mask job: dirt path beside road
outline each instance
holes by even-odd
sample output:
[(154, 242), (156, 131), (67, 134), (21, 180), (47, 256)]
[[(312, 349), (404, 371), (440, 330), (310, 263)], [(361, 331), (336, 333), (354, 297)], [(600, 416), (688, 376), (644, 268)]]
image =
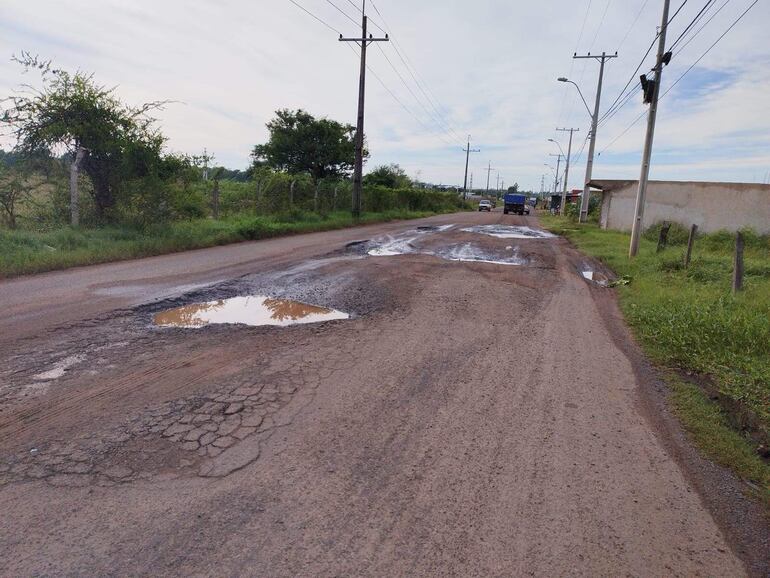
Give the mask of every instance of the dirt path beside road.
[[(0, 327), (17, 332), (0, 357), (0, 575), (253, 575), (257, 576), (403, 575), (503, 576), (534, 575), (742, 575), (761, 567), (755, 555), (749, 569), (734, 551), (734, 539), (717, 523), (645, 408), (638, 371), (606, 321), (613, 295), (583, 277), (584, 259), (561, 238), (530, 237), (536, 218), (504, 216), (499, 213), (467, 214), (239, 246), (259, 256), (242, 260), (228, 252), (170, 256), (40, 277), (44, 295), (58, 295), (65, 277), (74, 289), (58, 301), (35, 307), (24, 295), (36, 277), (0, 284), (16, 305), (0, 317)], [(222, 325), (191, 329), (152, 327), (153, 314), (172, 307), (241, 295), (267, 295), (290, 298), (351, 313), (352, 319), (283, 328)], [(466, 226), (519, 224), (524, 238), (492, 236)], [(109, 300), (75, 312), (111, 274)], [(47, 318), (55, 328), (40, 332), (23, 328)], [(354, 238), (372, 241), (346, 247)]]

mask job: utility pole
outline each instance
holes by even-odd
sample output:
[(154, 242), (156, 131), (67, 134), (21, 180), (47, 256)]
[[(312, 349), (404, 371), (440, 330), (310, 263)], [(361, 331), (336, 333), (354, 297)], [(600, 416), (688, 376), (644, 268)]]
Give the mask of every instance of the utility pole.
[(570, 134), (565, 169), (565, 173), (561, 201), (560, 212), (561, 216), (565, 214), (566, 201), (571, 154), (571, 148), (573, 137), (573, 132), (579, 131), (579, 128), (556, 128), (556, 131), (567, 132), (571, 133)]
[(635, 207), (635, 216), (632, 226), (632, 232), (629, 253), (629, 257), (635, 257), (638, 251), (639, 239), (641, 232), (649, 173), (652, 148), (663, 67), (670, 59), (670, 53), (665, 53), (665, 45), (667, 28), (669, 17), (670, 0), (664, 0), (664, 6), (655, 69), (655, 81), (647, 81), (643, 75), (642, 82), (646, 97), (648, 93), (646, 83), (654, 82), (648, 115), (648, 121), (641, 167), (641, 172)]
[(496, 193), (500, 194), (499, 193), (500, 187), (500, 175), (499, 171), (497, 171), (496, 178)]
[(73, 161), (70, 166), (70, 202), (71, 224), (74, 227), (79, 226), (79, 200), (78, 177), (80, 166), (87, 150), (79, 144), (74, 156)]
[(487, 170), (486, 168), (487, 174), (486, 193), (488, 196), (491, 171), (491, 170), (495, 170), (491, 167), (491, 161), (489, 161), (488, 168)]
[(203, 176), (203, 180), (206, 181), (208, 180), (208, 165), (209, 157), (207, 153), (207, 149), (205, 147), (204, 149), (203, 159), (204, 165)]
[(555, 175), (554, 189), (553, 195), (557, 194), (559, 182), (559, 176), (558, 178), (559, 172), (560, 162), (563, 157), (562, 153), (556, 154), (552, 154), (552, 153), (548, 156), (557, 156), (557, 165)]
[(592, 171), (596, 141), (596, 136), (603, 78), (605, 63), (609, 59), (617, 57), (617, 52), (613, 55), (608, 55), (604, 52), (599, 56), (589, 54), (583, 56), (579, 56), (575, 53), (572, 59), (583, 59), (590, 58), (600, 61), (600, 69), (594, 111), (592, 118), (592, 123), (590, 137), (590, 141), (583, 194), (581, 202), (580, 218), (579, 221), (584, 223), (587, 219), (590, 199), (590, 188), (589, 183), (592, 177)]
[(465, 174), (464, 178), (463, 195), (463, 200), (466, 200), (467, 196), (468, 173), (469, 161), (469, 154), (472, 152), (480, 152), (480, 149), (470, 149), (470, 135), (468, 135), (468, 140), (467, 145), (465, 149), (463, 149), (466, 153)]
[(370, 33), (367, 38), (367, 17), (365, 13), (365, 6), (366, 0), (362, 0), (362, 30), (360, 38), (344, 38), (340, 33), (339, 42), (357, 42), (360, 47), (360, 67), (358, 107), (355, 143), (355, 158), (352, 197), (352, 214), (354, 219), (359, 219), (361, 214), (361, 203), (362, 181), (364, 134), (364, 113), (365, 91), (366, 57), (366, 50), (369, 43), (377, 41), (389, 41), (388, 34), (383, 38), (374, 38)]

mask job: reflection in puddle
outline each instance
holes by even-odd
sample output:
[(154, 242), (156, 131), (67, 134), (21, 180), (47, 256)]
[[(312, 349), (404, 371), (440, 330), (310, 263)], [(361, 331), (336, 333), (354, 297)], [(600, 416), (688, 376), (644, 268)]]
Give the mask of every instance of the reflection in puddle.
[(379, 240), (378, 245), (372, 248), (368, 251), (368, 255), (373, 256), (390, 256), (401, 255), (415, 252), (416, 249), (413, 243), (417, 238), (417, 236), (411, 236), (413, 237), (399, 238), (388, 237), (384, 240)]
[(550, 232), (525, 226), (493, 225), (479, 225), (462, 229), (463, 232), (468, 232), (484, 234), (499, 238), (537, 239), (542, 238), (552, 238), (556, 236)]
[(254, 326), (274, 325), (279, 326), (314, 323), (323, 321), (349, 319), (350, 315), (340, 311), (290, 300), (273, 298), (265, 296), (241, 296), (228, 299), (188, 305), (161, 312), (154, 316), (154, 325), (169, 327), (198, 328), (210, 324), (244, 324)]
[(512, 256), (500, 257), (487, 253), (482, 249), (470, 243), (460, 245), (451, 246), (448, 251), (437, 253), (439, 257), (452, 261), (471, 262), (479, 262), (506, 265), (522, 265), (526, 264), (526, 260), (518, 256), (518, 251), (514, 250)]
[(605, 276), (600, 273), (589, 270), (581, 271), (582, 275), (585, 279), (593, 282), (603, 287), (609, 287), (609, 279)]

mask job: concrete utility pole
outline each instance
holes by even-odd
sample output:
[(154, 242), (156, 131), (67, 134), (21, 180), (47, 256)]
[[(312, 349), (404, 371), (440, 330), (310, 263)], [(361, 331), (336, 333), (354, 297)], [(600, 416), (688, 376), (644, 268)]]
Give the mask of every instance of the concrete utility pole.
[(641, 172), (635, 207), (635, 216), (632, 226), (632, 232), (629, 250), (629, 258), (637, 255), (642, 225), (650, 165), (660, 88), (665, 56), (665, 47), (667, 27), (669, 20), (669, 14), (670, 0), (664, 0), (662, 22), (660, 31), (656, 65), (654, 69), (655, 77), (654, 83), (648, 116), (648, 121), (641, 167)]
[(555, 195), (558, 191), (559, 179), (558, 175), (559, 175), (560, 160), (565, 157), (560, 153), (558, 154), (549, 154), (549, 156), (557, 156), (557, 165), (555, 175), (554, 189), (553, 192)]
[(207, 153), (207, 149), (205, 148), (204, 147), (203, 162), (204, 160), (203, 180), (206, 181), (208, 180), (208, 165), (209, 157)]
[(487, 173), (486, 193), (488, 196), (491, 171), (491, 170), (495, 170), (491, 167), (491, 161), (489, 161), (488, 169), (484, 169), (488, 172)]
[(589, 148), (583, 196), (581, 201), (580, 222), (584, 222), (587, 220), (590, 198), (590, 188), (589, 183), (592, 177), (592, 171), (596, 141), (596, 136), (603, 78), (605, 63), (609, 59), (617, 57), (617, 52), (613, 55), (608, 55), (604, 52), (599, 56), (588, 54), (584, 56), (579, 56), (575, 53), (572, 59), (580, 59), (591, 58), (600, 61), (600, 69), (594, 111), (592, 115), (592, 122)]
[(579, 131), (579, 128), (556, 128), (557, 131), (566, 132), (570, 132), (569, 141), (565, 169), (565, 173), (561, 201), (560, 214), (563, 215), (565, 210), (567, 193), (569, 172), (571, 156), (571, 148), (573, 137), (573, 132)]
[(469, 154), (472, 152), (480, 152), (480, 149), (470, 149), (470, 135), (468, 135), (468, 140), (467, 145), (465, 149), (463, 149), (466, 153), (465, 174), (464, 178), (463, 193), (463, 199), (466, 200), (467, 196), (468, 173), (469, 161)]
[(344, 38), (341, 34), (338, 41), (345, 42), (357, 42), (360, 47), (360, 66), (359, 89), (357, 122), (355, 142), (355, 158), (352, 197), (352, 214), (354, 219), (360, 218), (361, 208), (362, 174), (363, 162), (364, 130), (365, 75), (366, 71), (366, 50), (369, 43), (379, 41), (389, 41), (388, 34), (383, 38), (374, 38), (370, 33), (367, 38), (367, 17), (365, 13), (365, 6), (366, 0), (362, 0), (362, 32), (360, 38)]
[(500, 175), (499, 171), (497, 171), (496, 178), (496, 192), (499, 193), (500, 189)]

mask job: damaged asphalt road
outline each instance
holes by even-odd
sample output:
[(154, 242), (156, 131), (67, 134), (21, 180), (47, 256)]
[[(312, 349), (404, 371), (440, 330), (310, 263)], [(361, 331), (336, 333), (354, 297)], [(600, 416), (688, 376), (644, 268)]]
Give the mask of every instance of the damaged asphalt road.
[[(464, 214), (258, 242), (24, 278), (0, 284), (7, 305), (0, 318), (0, 575), (259, 575), (282, 576), (357, 575), (741, 575), (758, 572), (762, 562), (701, 490), (702, 474), (685, 467), (671, 435), (651, 413), (653, 390), (618, 319), (612, 292), (585, 276), (586, 261), (562, 239), (540, 234), (535, 217)], [(220, 311), (228, 303), (262, 307), (259, 314), (287, 327), (243, 325), (229, 315), (199, 323), (201, 311)], [(189, 325), (168, 323), (170, 310)], [(332, 310), (336, 319), (315, 322)]]

